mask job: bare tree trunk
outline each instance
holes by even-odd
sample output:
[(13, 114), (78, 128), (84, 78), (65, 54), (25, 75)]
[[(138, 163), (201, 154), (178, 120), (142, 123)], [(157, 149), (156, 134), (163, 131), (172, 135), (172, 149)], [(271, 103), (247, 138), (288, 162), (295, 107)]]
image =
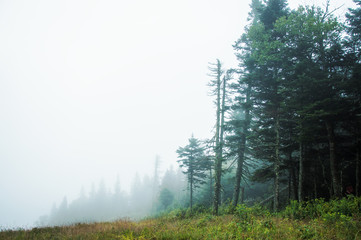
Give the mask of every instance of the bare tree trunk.
[(218, 206), (222, 204), (222, 193), (221, 189), (222, 189), (221, 183), (222, 171), (223, 155), (224, 138), (224, 120), (225, 110), (226, 90), (227, 79), (225, 76), (223, 79), (222, 98), (222, 100), (220, 126), (219, 146), (219, 151), (218, 155), (219, 157), (217, 165), (217, 180), (218, 182), (216, 183), (218, 187), (218, 198), (216, 211), (216, 215), (218, 215)]
[(322, 171), (322, 178), (324, 182), (324, 184), (327, 188), (329, 193), (329, 197), (333, 197), (331, 196), (333, 195), (332, 188), (328, 182), (327, 179), (325, 167), (323, 160), (321, 159), (321, 155), (320, 150), (321, 149), (317, 148), (318, 160), (321, 165)]
[(274, 210), (275, 212), (279, 210), (279, 195), (280, 191), (279, 189), (280, 169), (280, 165), (279, 150), (280, 140), (280, 136), (279, 129), (280, 131), (279, 112), (278, 114), (279, 109), (277, 109), (276, 121), (275, 126), (276, 139), (275, 148), (275, 158), (274, 171), (275, 175), (274, 184)]
[(215, 188), (214, 192), (213, 209), (215, 215), (218, 215), (218, 208), (220, 203), (221, 183), (221, 182), (222, 160), (220, 151), (221, 149), (220, 143), (221, 113), (221, 65), (219, 60), (217, 59), (217, 92), (217, 108), (216, 113), (217, 117), (216, 122), (216, 132), (215, 161)]
[(192, 215), (193, 200), (193, 175), (191, 175), (190, 182), (190, 211)]
[(322, 165), (322, 173), (324, 181), (324, 185), (327, 187), (329, 194), (330, 199), (333, 195), (332, 181), (331, 184), (331, 186), (327, 181), (326, 170), (323, 162)]
[(292, 157), (292, 151), (289, 151), (288, 161), (289, 161), (290, 166), (288, 170), (289, 170), (289, 200), (296, 200), (297, 198), (297, 182), (296, 175), (293, 158)]
[[(292, 164), (293, 162), (292, 155), (292, 151), (289, 151), (288, 154), (288, 159), (290, 167), (289, 166), (288, 173), (288, 202), (292, 201), (291, 200), (291, 199), (294, 200), (293, 191), (293, 168)], [(290, 135), (290, 141), (291, 139), (291, 133)]]
[(316, 160), (314, 163), (314, 170), (313, 179), (313, 183), (314, 197), (315, 199), (318, 198), (317, 183), (317, 169)]
[(237, 163), (236, 178), (233, 195), (233, 207), (237, 206), (240, 192), (240, 185), (242, 177), (243, 171), (244, 159), (246, 144), (246, 139), (248, 135), (248, 130), (250, 123), (250, 111), (249, 107), (250, 101), (250, 95), (251, 87), (249, 86), (247, 87), (246, 98), (245, 119), (243, 126), (243, 133), (240, 140), (239, 147)]
[(334, 196), (338, 198), (340, 198), (342, 195), (340, 182), (339, 175), (337, 167), (336, 151), (335, 147), (336, 147), (334, 131), (334, 127), (332, 123), (330, 121), (326, 121), (326, 127), (328, 135), (329, 144), (330, 158), (330, 165), (332, 180)]
[(303, 143), (301, 142), (299, 146), (299, 150), (300, 154), (299, 159), (299, 170), (298, 187), (298, 198), (299, 202), (303, 201)]
[(226, 91), (227, 77), (224, 77), (223, 80), (222, 97), (221, 115), (220, 132), (219, 140), (220, 146), (220, 155), (222, 159), (224, 141), (223, 136), (224, 138), (224, 133), (225, 109)]
[(356, 196), (360, 196), (360, 149), (359, 145), (357, 145), (356, 156), (356, 171), (355, 169), (356, 177), (356, 184), (355, 188), (356, 192), (355, 191)]
[[(213, 195), (213, 179), (212, 172), (212, 168), (210, 168), (210, 198), (211, 200)], [(212, 200), (211, 201), (211, 205), (212, 204)]]
[(237, 163), (236, 176), (234, 188), (233, 197), (233, 205), (234, 207), (237, 206), (240, 192), (240, 185), (242, 176), (244, 159), (244, 155), (241, 155), (241, 151), (245, 151), (243, 150), (239, 150), (238, 158)]
[(355, 192), (356, 196), (360, 196), (360, 176), (361, 172), (360, 171), (360, 150), (361, 144), (360, 135), (360, 131), (358, 127), (356, 130), (357, 137), (356, 138), (356, 155), (355, 159), (356, 163), (355, 170), (356, 177), (355, 186)]
[(298, 184), (297, 180), (296, 175), (297, 174), (294, 167), (292, 166), (291, 170), (292, 176), (292, 192), (293, 200), (298, 200), (297, 189)]
[[(339, 172), (340, 172), (340, 181), (341, 193), (342, 195), (343, 189), (343, 169), (341, 168)], [(344, 159), (341, 161), (344, 162)]]
[(156, 155), (154, 169), (154, 176), (152, 196), (152, 212), (156, 212), (155, 205), (156, 201), (156, 197), (157, 193), (159, 190), (159, 181), (158, 177), (160, 161), (160, 156), (158, 155)]
[(244, 202), (244, 187), (242, 187), (241, 190), (241, 199), (240, 200), (242, 205)]
[(291, 195), (292, 187), (292, 176), (291, 176), (292, 174), (290, 170), (289, 169), (288, 180), (288, 201), (289, 203), (292, 197)]

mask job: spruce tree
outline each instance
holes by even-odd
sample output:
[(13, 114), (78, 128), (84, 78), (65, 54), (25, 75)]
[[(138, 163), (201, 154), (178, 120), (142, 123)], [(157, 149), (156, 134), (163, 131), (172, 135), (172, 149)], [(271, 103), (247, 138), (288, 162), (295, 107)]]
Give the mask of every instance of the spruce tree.
[(193, 194), (195, 189), (206, 182), (207, 175), (206, 174), (206, 168), (202, 162), (205, 160), (204, 149), (201, 145), (200, 141), (192, 136), (188, 141), (190, 142), (186, 146), (178, 148), (177, 152), (179, 160), (178, 161), (183, 170), (183, 173), (187, 176), (189, 192), (190, 193), (189, 198), (189, 203), (191, 211), (193, 207)]

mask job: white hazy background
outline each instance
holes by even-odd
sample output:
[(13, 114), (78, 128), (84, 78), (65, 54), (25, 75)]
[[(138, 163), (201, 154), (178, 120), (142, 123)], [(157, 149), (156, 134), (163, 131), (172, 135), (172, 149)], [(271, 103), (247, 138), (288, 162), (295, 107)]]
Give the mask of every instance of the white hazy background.
[[(135, 173), (152, 175), (155, 156), (160, 154), (163, 171), (171, 165), (176, 165), (177, 156), (175, 152), (178, 147), (185, 145), (191, 134), (202, 139), (210, 137), (214, 122), (214, 113), (212, 98), (208, 96), (208, 63), (219, 57), (226, 67), (238, 66), (232, 45), (241, 35), (247, 22), (250, 1), (235, 0), (85, 0), (0, 0), (0, 228), (31, 227), (40, 215), (48, 214), (53, 203), (59, 203), (66, 195), (69, 202), (78, 197), (82, 185), (88, 192), (92, 183), (97, 184), (102, 178), (108, 187), (112, 187), (116, 177), (119, 173), (123, 190), (127, 191)], [(355, 7), (351, 0), (340, 1), (330, 0), (334, 8), (346, 4), (335, 14), (343, 16), (348, 7)], [(318, 1), (300, 1), (292, 0), (289, 5), (293, 8), (302, 3), (314, 4)]]

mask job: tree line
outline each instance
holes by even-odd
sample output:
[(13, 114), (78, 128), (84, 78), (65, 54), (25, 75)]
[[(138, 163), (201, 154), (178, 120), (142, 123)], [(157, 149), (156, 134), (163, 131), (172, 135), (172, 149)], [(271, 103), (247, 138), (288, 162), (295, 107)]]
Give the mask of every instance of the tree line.
[[(242, 185), (246, 185), (248, 181), (266, 183), (271, 187), (274, 212), (281, 208), (283, 190), (287, 190), (288, 198), (301, 201), (317, 198), (339, 198), (348, 194), (360, 195), (361, 101), (361, 0), (354, 0), (358, 7), (347, 11), (344, 23), (335, 17), (328, 1), (325, 8), (313, 6), (301, 6), (296, 9), (289, 9), (286, 0), (252, 0), (248, 24), (243, 35), (233, 45), (239, 64), (237, 68), (227, 70), (223, 69), (221, 61), (210, 64), (210, 87), (216, 108), (215, 131), (212, 138), (201, 141), (192, 136), (187, 145), (178, 149), (179, 162), (188, 181), (189, 197), (189, 207), (193, 205), (193, 192), (198, 189), (207, 189), (213, 208), (213, 212), (217, 215), (222, 201), (231, 201), (234, 207), (238, 204), (242, 194)], [(231, 182), (234, 190), (229, 190)]]
[(36, 223), (37, 226), (51, 226), (68, 225), (81, 222), (96, 222), (113, 221), (125, 218), (129, 218), (135, 220), (156, 214), (170, 208), (184, 207), (183, 203), (185, 202), (186, 192), (184, 191), (185, 179), (180, 169), (168, 168), (162, 176), (159, 176), (159, 156), (155, 160), (153, 176), (141, 176), (137, 173), (134, 177), (131, 185), (129, 191), (122, 190), (119, 175), (112, 188), (108, 188), (102, 179), (97, 186), (93, 183), (88, 194), (84, 188), (81, 189), (79, 197), (71, 201), (64, 197), (60, 204), (54, 204), (49, 214), (40, 217)]

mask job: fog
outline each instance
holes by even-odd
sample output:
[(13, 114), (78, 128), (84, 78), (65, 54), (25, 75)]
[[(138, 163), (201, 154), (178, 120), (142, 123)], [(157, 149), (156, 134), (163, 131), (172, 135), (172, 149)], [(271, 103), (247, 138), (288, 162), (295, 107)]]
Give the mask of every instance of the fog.
[[(0, 1), (0, 212), (0, 228), (33, 227), (40, 216), (49, 215), (54, 204), (61, 206), (65, 197), (68, 204), (80, 198), (82, 190), (88, 196), (94, 187), (102, 183), (109, 197), (115, 195), (114, 185), (118, 182), (120, 191), (128, 196), (137, 173), (144, 182), (144, 177), (153, 178), (156, 155), (160, 155), (159, 180), (172, 167), (176, 173), (178, 167), (176, 149), (185, 143), (192, 134), (201, 139), (210, 137), (214, 123), (214, 112), (212, 100), (208, 94), (208, 63), (220, 58), (226, 68), (238, 66), (232, 45), (241, 35), (246, 24), (250, 1), (231, 0), (219, 1), (211, 0), (183, 1), (156, 0), (152, 1), (140, 0), (128, 1), (96, 0), (76, 1), (16, 0), (12, 1)], [(336, 15), (343, 16), (348, 7), (354, 6), (351, 0), (334, 2), (330, 3), (335, 7), (341, 6)], [(317, 1), (292, 1), (288, 3), (292, 8), (302, 3), (311, 4)], [(125, 216), (134, 214), (130, 207), (122, 212)]]

